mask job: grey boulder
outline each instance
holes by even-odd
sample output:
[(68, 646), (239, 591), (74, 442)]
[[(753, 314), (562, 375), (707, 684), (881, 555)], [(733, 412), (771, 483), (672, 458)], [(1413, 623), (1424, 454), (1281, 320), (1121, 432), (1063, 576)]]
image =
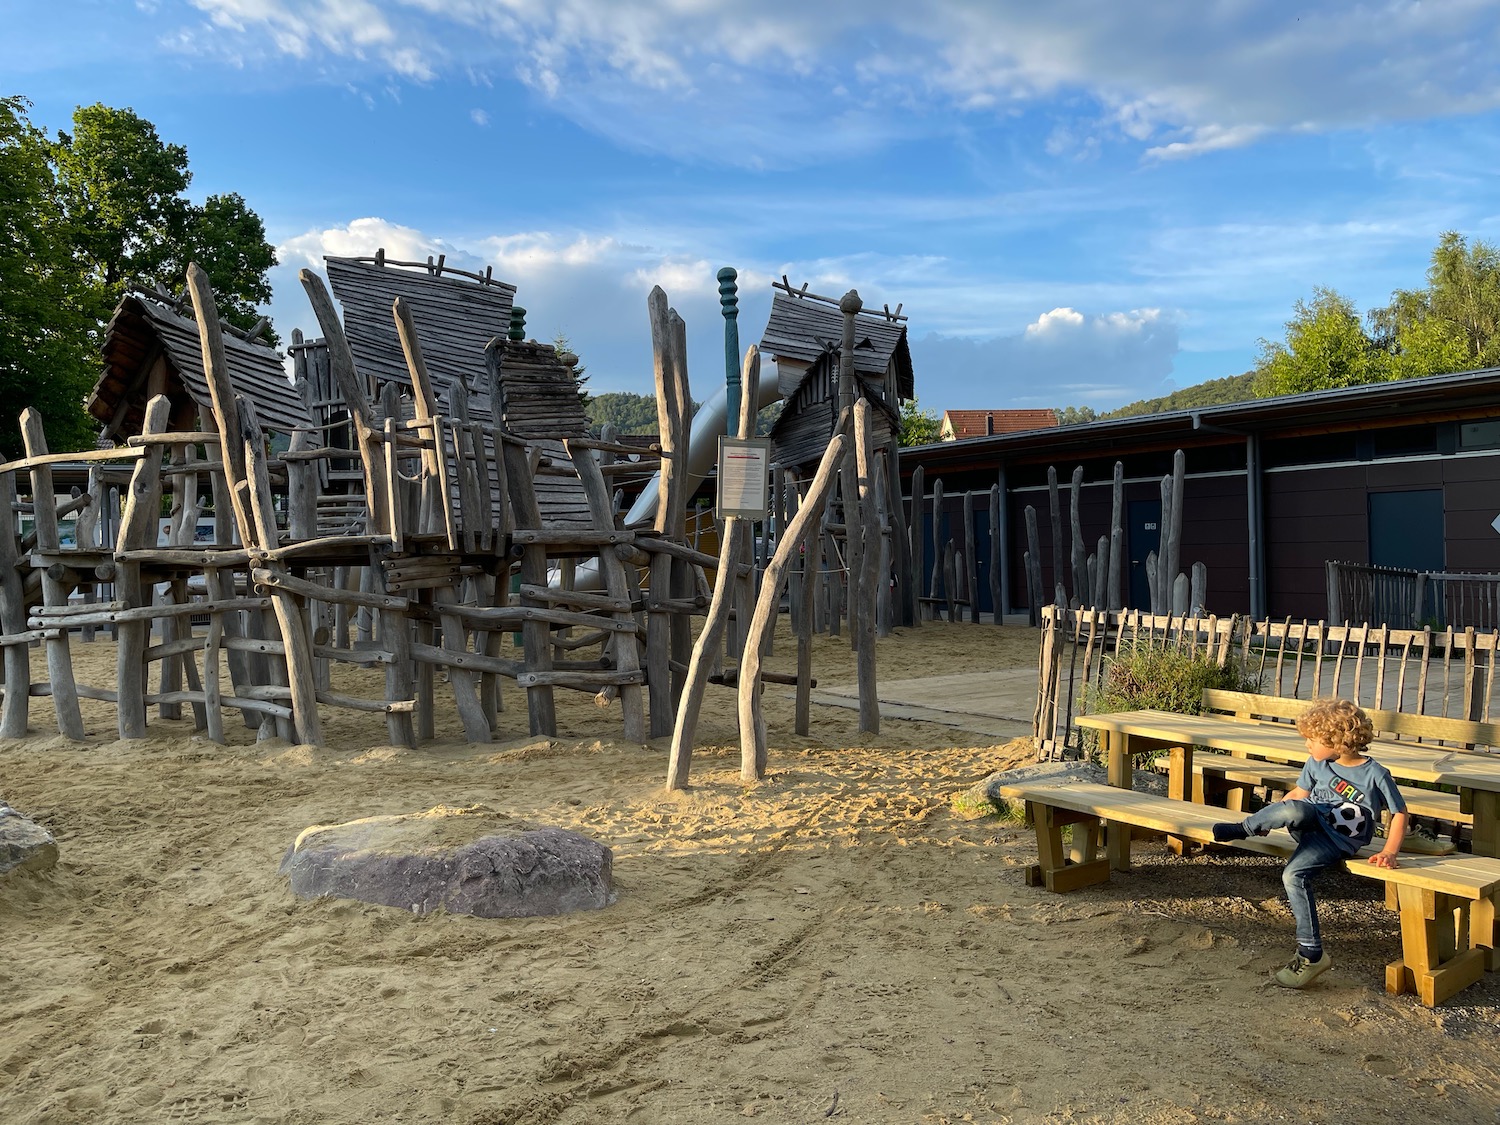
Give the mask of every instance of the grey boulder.
[(0, 876), (15, 871), (45, 871), (55, 866), (58, 856), (58, 849), (54, 838), (48, 831), (0, 801)]
[(376, 817), (304, 830), (284, 856), (279, 871), (289, 876), (292, 892), (305, 899), (327, 895), (395, 907), (421, 914), (436, 910), (488, 918), (535, 916), (601, 908), (613, 901), (611, 849), (576, 832), (555, 827), (534, 827), (506, 821), (482, 806), (438, 807), (422, 813)]

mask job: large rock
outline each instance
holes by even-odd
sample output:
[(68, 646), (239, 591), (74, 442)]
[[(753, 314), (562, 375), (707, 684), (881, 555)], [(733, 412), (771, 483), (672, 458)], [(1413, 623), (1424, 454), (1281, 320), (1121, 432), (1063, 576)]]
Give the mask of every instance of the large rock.
[(602, 908), (613, 901), (611, 849), (580, 834), (556, 827), (534, 827), (506, 820), (480, 805), (460, 808), (441, 806), (422, 813), (368, 818), (331, 826), (314, 826), (303, 831), (285, 855), (279, 870), (290, 877), (291, 888), (299, 897), (336, 896), (426, 913), (437, 909), (489, 918), (543, 915)]
[(54, 838), (48, 831), (0, 801), (0, 876), (18, 870), (41, 871), (54, 867), (58, 857), (58, 849)]

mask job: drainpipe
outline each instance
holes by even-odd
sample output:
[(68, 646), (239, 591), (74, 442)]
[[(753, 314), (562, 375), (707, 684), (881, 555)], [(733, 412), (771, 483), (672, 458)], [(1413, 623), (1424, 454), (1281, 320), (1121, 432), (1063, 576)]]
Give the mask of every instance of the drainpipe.
[(1246, 475), (1248, 526), (1249, 603), (1252, 620), (1265, 620), (1267, 613), (1267, 593), (1265, 584), (1264, 520), (1260, 441), (1259, 434), (1248, 434), (1246, 438)]

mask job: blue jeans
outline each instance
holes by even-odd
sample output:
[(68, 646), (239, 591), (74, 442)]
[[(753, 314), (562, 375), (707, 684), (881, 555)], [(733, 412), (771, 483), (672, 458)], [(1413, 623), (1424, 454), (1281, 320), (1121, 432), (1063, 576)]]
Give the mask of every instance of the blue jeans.
[(1283, 871), (1283, 881), (1295, 921), (1298, 945), (1311, 949), (1322, 949), (1312, 882), (1321, 872), (1345, 859), (1347, 854), (1329, 831), (1318, 807), (1307, 800), (1283, 800), (1268, 805), (1244, 820), (1244, 826), (1248, 832), (1287, 827), (1298, 845)]

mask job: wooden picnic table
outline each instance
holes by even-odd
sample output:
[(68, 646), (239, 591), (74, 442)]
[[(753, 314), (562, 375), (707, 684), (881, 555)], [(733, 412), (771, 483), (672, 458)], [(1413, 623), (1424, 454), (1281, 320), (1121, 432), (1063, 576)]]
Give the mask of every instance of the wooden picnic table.
[[(1104, 744), (1110, 785), (1132, 787), (1132, 757), (1138, 753), (1168, 749), (1172, 761), (1169, 789), (1170, 796), (1189, 801), (1192, 790), (1192, 753), (1194, 745), (1279, 762), (1301, 764), (1309, 757), (1305, 741), (1290, 724), (1251, 722), (1218, 715), (1183, 715), (1154, 709), (1080, 716), (1076, 721), (1081, 727), (1098, 731)], [(1377, 739), (1368, 750), (1400, 782), (1435, 783), (1454, 787), (1459, 793), (1461, 811), (1473, 814), (1472, 843), (1474, 855), (1500, 857), (1500, 756), (1436, 745)], [(1110, 866), (1123, 871), (1129, 868), (1129, 832), (1108, 833)]]

